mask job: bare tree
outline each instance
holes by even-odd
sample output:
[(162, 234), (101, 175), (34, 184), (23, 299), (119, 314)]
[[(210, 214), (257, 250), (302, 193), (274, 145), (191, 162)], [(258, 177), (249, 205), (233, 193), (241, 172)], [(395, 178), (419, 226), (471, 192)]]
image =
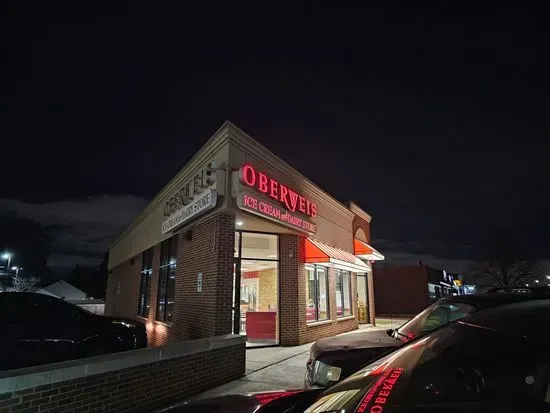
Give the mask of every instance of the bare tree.
[(529, 260), (500, 259), (502, 260), (485, 260), (474, 262), (472, 269), (472, 274), (475, 278), (478, 284), (485, 286), (492, 286), (505, 289), (518, 288), (526, 286), (526, 284), (534, 285), (534, 280), (539, 279), (544, 276), (544, 272), (538, 262)]
[(19, 274), (14, 276), (13, 281), (13, 291), (20, 292), (25, 292), (34, 291), (39, 283), (38, 279), (30, 277), (25, 277)]
[(471, 274), (476, 283), (481, 286), (489, 286), (507, 289), (524, 287), (527, 284), (534, 284), (534, 280), (544, 277), (544, 272), (540, 263), (531, 257), (530, 258), (519, 239), (513, 232), (493, 229), (486, 239), (484, 244), (484, 248), (479, 255), (475, 263), (472, 265)]

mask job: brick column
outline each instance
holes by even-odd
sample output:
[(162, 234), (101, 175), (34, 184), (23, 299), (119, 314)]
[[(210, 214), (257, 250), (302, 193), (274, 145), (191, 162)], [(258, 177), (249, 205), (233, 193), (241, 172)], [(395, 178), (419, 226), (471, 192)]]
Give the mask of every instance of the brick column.
[(288, 234), (280, 234), (279, 239), (279, 291), (280, 345), (285, 346), (299, 345), (300, 341), (300, 331), (306, 329), (305, 308), (305, 239), (296, 235)]
[[(231, 315), (233, 271), (234, 237), (234, 216), (222, 212), (181, 233), (178, 248), (178, 256), (176, 278), (176, 304), (171, 341), (182, 341), (196, 339), (230, 333), (232, 324)], [(197, 284), (200, 273), (202, 278), (202, 291), (197, 291)]]
[(233, 277), (235, 242), (235, 215), (228, 213), (219, 214), (216, 221), (216, 241), (217, 283), (216, 306), (216, 313), (214, 331), (214, 335), (232, 334), (233, 319), (232, 321), (233, 292)]

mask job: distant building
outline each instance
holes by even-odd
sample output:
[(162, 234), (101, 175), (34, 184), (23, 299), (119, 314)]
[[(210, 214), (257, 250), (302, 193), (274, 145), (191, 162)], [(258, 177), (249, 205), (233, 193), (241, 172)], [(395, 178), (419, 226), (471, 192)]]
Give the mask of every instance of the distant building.
[(87, 294), (83, 291), (77, 288), (66, 281), (60, 280), (43, 288), (36, 291), (38, 293), (49, 295), (68, 301), (78, 301), (87, 299)]
[(100, 315), (104, 315), (105, 304), (103, 300), (95, 300), (92, 298), (88, 298), (85, 292), (65, 281), (61, 280), (34, 292), (56, 297), (76, 305), (92, 313)]
[(410, 315), (418, 313), (430, 304), (444, 297), (464, 294), (462, 275), (449, 273), (444, 270), (433, 268), (420, 262), (417, 266), (409, 266), (374, 268), (373, 270), (376, 311), (378, 315)]

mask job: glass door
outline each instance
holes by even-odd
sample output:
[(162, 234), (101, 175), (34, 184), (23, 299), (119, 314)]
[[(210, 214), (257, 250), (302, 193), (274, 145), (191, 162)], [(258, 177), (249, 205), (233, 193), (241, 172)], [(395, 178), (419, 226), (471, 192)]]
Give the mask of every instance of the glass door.
[(233, 291), (233, 330), (235, 334), (247, 335), (247, 346), (256, 346), (275, 345), (279, 343), (279, 316), (278, 312), (279, 296), (279, 283), (278, 236), (274, 234), (258, 233), (242, 231), (236, 231), (235, 236), (235, 251)]
[(367, 274), (357, 274), (357, 291), (358, 319), (359, 323), (369, 323), (368, 300), (368, 293)]

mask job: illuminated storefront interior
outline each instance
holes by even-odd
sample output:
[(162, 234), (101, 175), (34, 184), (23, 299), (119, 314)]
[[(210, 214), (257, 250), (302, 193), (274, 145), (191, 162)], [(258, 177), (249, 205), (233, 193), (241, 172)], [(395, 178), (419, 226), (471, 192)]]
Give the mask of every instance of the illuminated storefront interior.
[[(279, 343), (279, 319), (278, 315), (279, 301), (279, 268), (278, 235), (254, 232), (236, 231), (235, 239), (234, 287), (233, 292), (234, 302), (239, 302), (238, 333), (246, 335), (249, 345), (274, 345)], [(234, 320), (237, 315), (233, 314)]]

